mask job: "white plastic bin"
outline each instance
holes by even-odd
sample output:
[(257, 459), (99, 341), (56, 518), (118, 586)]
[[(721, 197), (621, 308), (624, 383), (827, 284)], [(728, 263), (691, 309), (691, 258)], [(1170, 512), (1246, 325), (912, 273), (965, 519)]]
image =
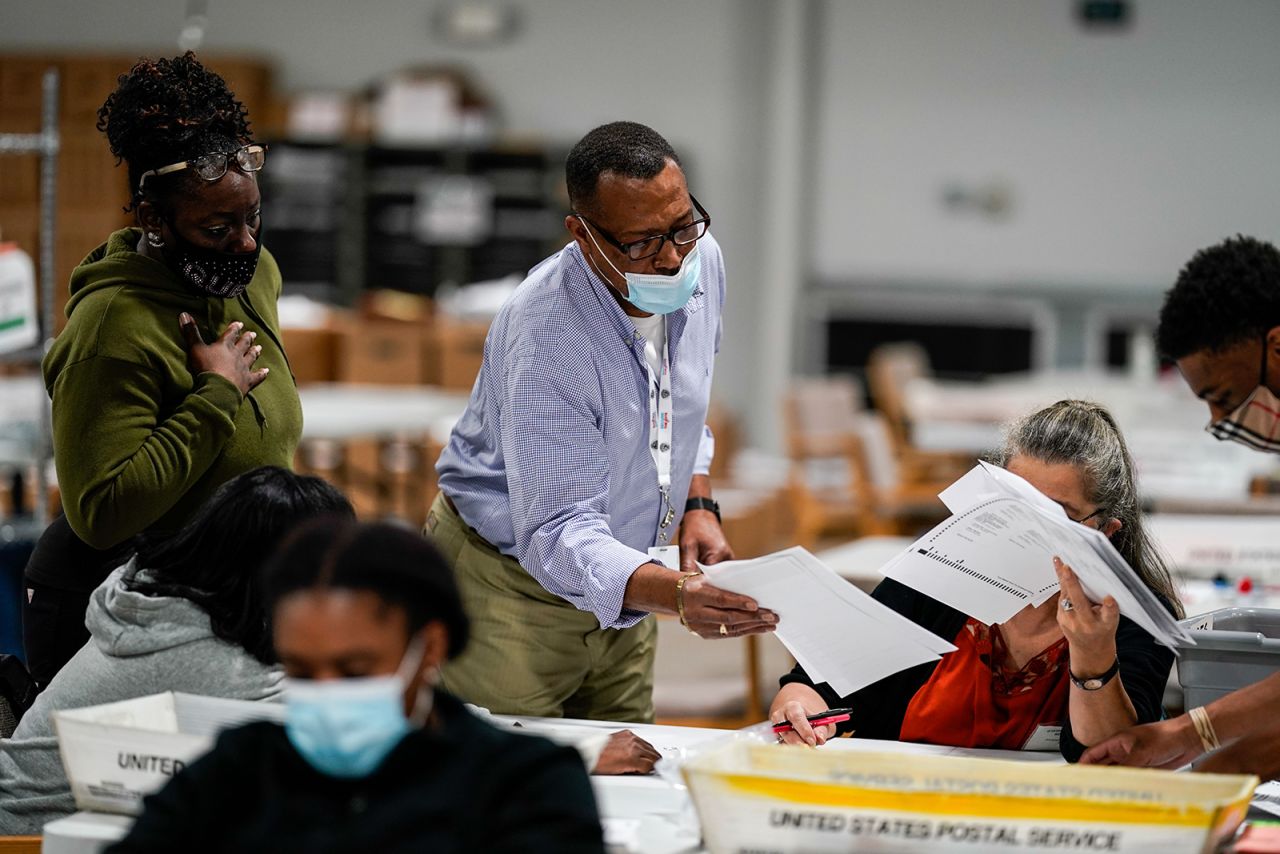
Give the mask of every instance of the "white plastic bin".
[(135, 814), (140, 812), (142, 798), (162, 787), (174, 774), (209, 750), (219, 730), (258, 720), (283, 720), (283, 707), (277, 703), (241, 701), (171, 692), (91, 707), (53, 712), (53, 719), (66, 771), (78, 809), (112, 813)]

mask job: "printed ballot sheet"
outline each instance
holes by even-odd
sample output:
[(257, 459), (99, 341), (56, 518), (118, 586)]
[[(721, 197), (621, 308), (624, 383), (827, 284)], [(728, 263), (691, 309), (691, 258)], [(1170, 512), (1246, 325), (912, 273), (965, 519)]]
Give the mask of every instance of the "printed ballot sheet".
[(952, 644), (923, 629), (849, 583), (802, 547), (796, 547), (754, 560), (730, 561), (702, 568), (715, 586), (754, 598), (760, 606), (776, 612), (780, 619), (775, 633), (815, 682), (827, 682), (843, 696), (902, 670), (941, 658), (941, 654), (956, 650)]
[(953, 515), (910, 546), (903, 554), (886, 564), (880, 572), (988, 624), (1005, 622), (1025, 606), (1042, 604), (1059, 589), (1051, 559), (1057, 555), (1074, 570), (1089, 598), (1096, 603), (1111, 594), (1123, 614), (1170, 648), (1195, 642), (1143, 583), (1101, 532), (1070, 520), (1063, 509), (1016, 475), (983, 462), (939, 495)]
[(1280, 781), (1269, 781), (1261, 784), (1255, 789), (1252, 797), (1251, 806), (1264, 811), (1280, 818)]

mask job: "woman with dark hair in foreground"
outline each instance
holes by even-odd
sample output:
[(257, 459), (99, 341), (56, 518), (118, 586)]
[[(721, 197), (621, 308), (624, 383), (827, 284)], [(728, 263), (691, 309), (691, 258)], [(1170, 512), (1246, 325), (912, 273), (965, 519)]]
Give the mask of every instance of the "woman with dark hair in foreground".
[(548, 852), (604, 852), (592, 789), (577, 751), (535, 737), (497, 729), (473, 716), (459, 701), (435, 687), (441, 665), (465, 649), (469, 628), (452, 573), (434, 547), (417, 534), (386, 525), (313, 523), (290, 538), (264, 572), (264, 588), (273, 624), (274, 648), (287, 673), (285, 725), (257, 722), (222, 734), (212, 752), (190, 765), (145, 802), (145, 809), (127, 838), (108, 850), (115, 852), (163, 852), (193, 848), (207, 851)]

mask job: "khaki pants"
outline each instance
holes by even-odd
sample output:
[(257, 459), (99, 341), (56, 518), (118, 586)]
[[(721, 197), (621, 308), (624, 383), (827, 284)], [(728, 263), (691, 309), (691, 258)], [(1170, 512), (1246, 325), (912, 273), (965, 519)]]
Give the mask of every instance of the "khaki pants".
[(546, 590), (511, 557), (502, 555), (463, 522), (440, 494), (432, 505), (426, 532), (453, 567), (471, 625), (471, 638), (463, 654), (443, 668), (441, 686), (452, 694), (495, 713), (637, 722), (653, 721), (653, 673), (656, 644), (655, 622), (651, 617), (628, 629), (602, 629), (594, 614), (580, 610)]

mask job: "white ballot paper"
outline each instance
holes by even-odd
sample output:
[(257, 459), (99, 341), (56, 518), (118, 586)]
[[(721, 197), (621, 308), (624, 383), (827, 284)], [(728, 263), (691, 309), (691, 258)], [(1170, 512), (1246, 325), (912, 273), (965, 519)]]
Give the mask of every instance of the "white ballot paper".
[(1254, 791), (1251, 802), (1251, 807), (1265, 811), (1276, 816), (1280, 816), (1280, 781), (1271, 781), (1260, 784)]
[(803, 547), (795, 547), (760, 558), (719, 563), (701, 568), (715, 586), (754, 598), (761, 607), (771, 610), (780, 616), (775, 633), (815, 682), (827, 682), (838, 693), (844, 696), (909, 667), (940, 659), (941, 654), (956, 651), (951, 643), (920, 627), (847, 582)]
[(1123, 614), (1168, 647), (1194, 644), (1194, 639), (1166, 610), (1101, 532), (1068, 519), (1064, 509), (1019, 477), (999, 467), (982, 462), (938, 496), (954, 514), (880, 569), (881, 573), (988, 624), (1005, 622), (1027, 605), (1041, 605), (1059, 589), (1051, 558), (1058, 556), (1075, 571), (1088, 597), (1096, 603), (1111, 594)]

